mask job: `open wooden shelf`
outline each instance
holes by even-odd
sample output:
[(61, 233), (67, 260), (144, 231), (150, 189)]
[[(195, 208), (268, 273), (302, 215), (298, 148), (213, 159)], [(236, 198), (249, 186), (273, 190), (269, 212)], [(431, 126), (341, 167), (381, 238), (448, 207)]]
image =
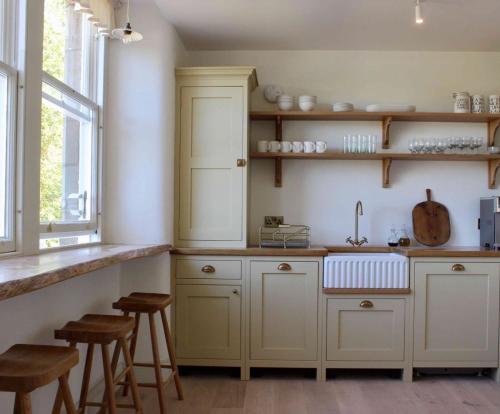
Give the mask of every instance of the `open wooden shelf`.
[(345, 160), (368, 161), (378, 160), (382, 161), (382, 183), (384, 188), (390, 187), (390, 168), (393, 160), (402, 161), (439, 161), (443, 162), (450, 161), (483, 162), (488, 162), (488, 184), (490, 189), (496, 188), (496, 175), (497, 171), (500, 166), (500, 155), (480, 154), (422, 154), (400, 153), (344, 153), (336, 152), (314, 153), (292, 153), (270, 152), (252, 152), (249, 158), (256, 159), (273, 159), (279, 162), (280, 167), (279, 172), (279, 178), (276, 174), (277, 172), (275, 168), (275, 186), (281, 187), (281, 168), (283, 159), (308, 160)]
[[(362, 111), (342, 112), (320, 111), (303, 112), (299, 111), (251, 111), (250, 119), (256, 121), (273, 121), (275, 125), (275, 140), (282, 141), (282, 121), (381, 121), (382, 137), (382, 148), (387, 150), (390, 146), (390, 127), (393, 122), (444, 122), (467, 123), (486, 123), (488, 128), (488, 136), (487, 140), (488, 146), (494, 145), (496, 132), (500, 125), (500, 114), (494, 114), (484, 113), (480, 114), (466, 113), (430, 112), (366, 112)], [(383, 187), (389, 187), (389, 176), (392, 160), (437, 161), (488, 161), (488, 178), (489, 188), (496, 188), (496, 172), (500, 166), (500, 156), (467, 154), (354, 154), (332, 153), (317, 154), (269, 153), (252, 153), (251, 158), (270, 158), (275, 160), (275, 187), (282, 187), (282, 159), (346, 160), (382, 160), (383, 182)]]
[(356, 111), (346, 112), (316, 111), (307, 112), (297, 111), (252, 111), (250, 114), (250, 120), (265, 120), (278, 122), (287, 121), (380, 121), (382, 124), (382, 146), (385, 150), (390, 147), (390, 126), (392, 122), (444, 122), (467, 123), (487, 123), (488, 127), (488, 145), (493, 145), (496, 131), (500, 125), (500, 114), (480, 113), (482, 114), (465, 113), (431, 112), (374, 112)]

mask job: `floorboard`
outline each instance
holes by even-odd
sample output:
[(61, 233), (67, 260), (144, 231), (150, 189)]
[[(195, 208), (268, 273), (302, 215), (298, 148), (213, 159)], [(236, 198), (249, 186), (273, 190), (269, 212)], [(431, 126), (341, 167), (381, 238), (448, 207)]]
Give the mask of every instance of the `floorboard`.
[[(216, 373), (212, 375), (202, 374), (193, 374), (181, 377), (185, 395), (185, 401), (176, 400), (175, 387), (169, 386), (167, 392), (168, 414), (367, 414), (500, 414), (500, 386), (488, 377), (448, 376), (430, 376), (420, 377), (412, 384), (403, 383), (401, 380), (382, 375), (375, 376), (359, 374), (340, 375), (325, 382), (318, 382), (295, 373), (288, 375), (262, 375), (247, 382), (238, 379), (229, 375)], [(153, 389), (141, 389), (145, 414), (159, 414), (157, 396)], [(131, 412), (126, 410), (119, 410), (119, 414)]]

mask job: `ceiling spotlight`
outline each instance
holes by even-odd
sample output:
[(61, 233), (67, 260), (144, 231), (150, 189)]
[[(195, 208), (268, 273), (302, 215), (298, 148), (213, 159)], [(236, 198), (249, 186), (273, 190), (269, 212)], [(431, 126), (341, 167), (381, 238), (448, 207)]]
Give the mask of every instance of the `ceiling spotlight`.
[(415, 5), (415, 22), (418, 24), (422, 24), (424, 21), (421, 12), (420, 0), (416, 0)]

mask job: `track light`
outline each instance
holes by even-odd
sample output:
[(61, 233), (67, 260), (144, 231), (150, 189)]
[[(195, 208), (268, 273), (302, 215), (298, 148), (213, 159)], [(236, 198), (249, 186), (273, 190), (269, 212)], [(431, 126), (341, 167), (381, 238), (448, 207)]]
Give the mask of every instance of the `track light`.
[(416, 0), (415, 5), (415, 22), (418, 24), (422, 24), (424, 21), (421, 12), (420, 0)]

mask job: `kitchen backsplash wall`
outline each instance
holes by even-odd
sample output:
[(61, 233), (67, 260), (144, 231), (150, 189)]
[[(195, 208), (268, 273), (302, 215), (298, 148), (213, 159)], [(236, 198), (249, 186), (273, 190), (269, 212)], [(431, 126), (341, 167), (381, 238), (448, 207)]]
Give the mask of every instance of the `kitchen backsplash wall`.
[[(477, 227), (479, 197), (500, 194), (500, 190), (488, 190), (486, 162), (412, 162), (394, 161), (391, 170), (391, 188), (383, 189), (381, 183), (381, 161), (311, 161), (283, 160), (283, 188), (273, 187), (274, 163), (269, 160), (251, 160), (250, 217), (251, 242), (257, 242), (257, 230), (265, 215), (284, 215), (286, 222), (311, 225), (313, 244), (343, 244), (347, 235), (353, 235), (355, 202), (359, 199), (363, 201), (365, 214), (360, 219), (360, 235), (366, 235), (371, 243), (385, 243), (392, 225), (399, 227), (406, 224), (411, 230), (411, 211), (415, 204), (425, 199), (425, 188), (431, 188), (435, 199), (449, 207), (452, 233), (449, 245), (477, 245), (479, 237)], [(370, 103), (414, 103), (419, 111), (453, 111), (452, 91), (466, 91), (486, 95), (500, 92), (500, 53), (381, 52), (347, 51), (227, 51), (193, 52), (189, 53), (190, 65), (256, 65), (260, 86), (252, 96), (252, 109), (272, 109), (273, 105), (263, 101), (262, 86), (272, 83), (280, 85), (288, 95), (307, 94), (317, 95), (319, 104), (345, 101), (354, 103), (357, 108), (363, 108)], [(330, 150), (342, 151), (344, 134), (380, 134), (379, 123), (325, 122), (285, 122), (282, 139), (292, 140), (315, 139), (327, 140)], [(394, 123), (391, 128), (392, 144), (390, 151), (398, 152), (407, 151), (409, 140), (414, 137), (486, 136), (486, 127), (478, 124), (414, 123)], [(252, 149), (258, 139), (272, 139), (274, 135), (272, 122), (252, 122)]]

